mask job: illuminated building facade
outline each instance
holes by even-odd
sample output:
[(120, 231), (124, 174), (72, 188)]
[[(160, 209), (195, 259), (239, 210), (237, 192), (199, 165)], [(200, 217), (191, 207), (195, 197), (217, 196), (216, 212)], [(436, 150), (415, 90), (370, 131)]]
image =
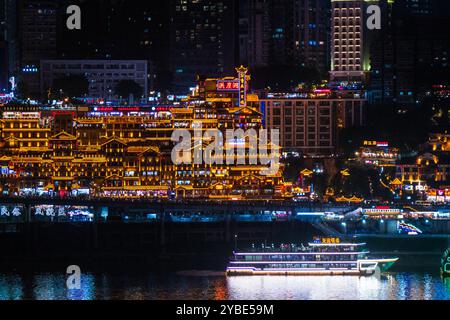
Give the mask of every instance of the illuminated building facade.
[[(89, 98), (98, 98), (112, 100), (115, 96), (115, 86), (122, 80), (132, 80), (142, 87), (144, 97), (147, 97), (148, 89), (147, 61), (143, 60), (43, 60), (41, 63), (41, 92), (46, 92), (52, 86), (55, 79), (71, 75), (84, 75), (89, 82)], [(140, 97), (134, 97), (136, 100)]]
[(170, 68), (174, 76), (173, 83), (175, 93), (184, 93), (194, 86), (197, 74), (203, 75), (222, 76), (232, 72), (239, 55), (238, 43), (237, 39), (239, 22), (238, 11), (238, 0), (222, 0), (218, 1), (204, 0), (170, 0), (170, 7)]
[(207, 79), (199, 80), (199, 86), (181, 107), (93, 107), (84, 112), (43, 111), (33, 107), (15, 111), (8, 109), (4, 110), (1, 121), (0, 165), (1, 169), (0, 181), (3, 194), (17, 195), (26, 194), (90, 195), (104, 197), (194, 198), (229, 199), (254, 199), (283, 198), (286, 194), (281, 171), (265, 176), (260, 172), (265, 166), (252, 164), (249, 160), (250, 154), (245, 140), (223, 145), (225, 149), (241, 143), (246, 151), (243, 156), (245, 161), (232, 164), (225, 163), (181, 164), (176, 166), (170, 157), (175, 143), (170, 140), (175, 129), (185, 129), (191, 132), (201, 128), (203, 134), (207, 129), (256, 129), (262, 128), (262, 117), (257, 96), (247, 95), (249, 77), (246, 68), (240, 67), (237, 78)]
[[(428, 146), (427, 151), (421, 153), (417, 156), (411, 157), (400, 157), (395, 165), (395, 173), (391, 178), (389, 184), (391, 189), (401, 194), (410, 197), (414, 195), (430, 202), (450, 202), (450, 167), (448, 143), (448, 133), (434, 133), (429, 136)], [(383, 165), (386, 167), (391, 165)]]
[(361, 81), (365, 79), (366, 63), (364, 53), (365, 53), (364, 32), (365, 32), (364, 9), (364, 0), (350, 0), (344, 1), (336, 0), (332, 0), (332, 57), (331, 80), (342, 81)]
[(400, 190), (405, 194), (413, 194), (418, 195), (427, 200), (434, 202), (448, 202), (450, 194), (449, 190), (450, 172), (450, 166), (448, 163), (448, 156), (441, 156), (439, 157), (430, 153), (424, 153), (415, 159), (415, 161), (408, 161), (413, 159), (404, 159), (397, 164), (396, 167), (395, 179), (391, 183), (391, 187), (394, 189)]
[(399, 148), (394, 148), (389, 146), (389, 142), (383, 141), (364, 141), (363, 145), (360, 149), (356, 154), (357, 158), (362, 164), (372, 166), (381, 166), (379, 167), (388, 166), (395, 166), (396, 162), (399, 157)]
[(338, 151), (338, 138), (340, 129), (361, 126), (364, 124), (364, 108), (365, 100), (358, 93), (345, 98), (334, 96), (332, 92), (327, 89), (325, 94), (318, 90), (317, 92), (309, 95), (302, 95), (298, 94), (273, 96), (265, 99), (261, 99), (261, 108), (265, 110), (265, 123), (268, 129), (280, 129), (280, 143), (284, 151), (294, 151), (306, 155), (319, 155), (332, 154)]
[(433, 133), (435, 134), (431, 134), (429, 138), (429, 142), (428, 142), (434, 152), (450, 152), (450, 134), (446, 133)]

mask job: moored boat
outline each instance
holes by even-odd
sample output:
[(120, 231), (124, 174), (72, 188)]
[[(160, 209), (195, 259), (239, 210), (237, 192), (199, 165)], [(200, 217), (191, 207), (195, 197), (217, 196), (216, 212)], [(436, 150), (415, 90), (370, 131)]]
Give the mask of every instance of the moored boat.
[(388, 270), (399, 258), (374, 258), (369, 256), (369, 251), (365, 249), (365, 243), (356, 243), (346, 242), (338, 238), (316, 238), (313, 242), (309, 243), (306, 247), (302, 245), (282, 245), (278, 248), (262, 246), (258, 248), (254, 247), (249, 250), (243, 251), (235, 251), (231, 259), (227, 268), (227, 275), (364, 275), (372, 275), (378, 272), (382, 273)]

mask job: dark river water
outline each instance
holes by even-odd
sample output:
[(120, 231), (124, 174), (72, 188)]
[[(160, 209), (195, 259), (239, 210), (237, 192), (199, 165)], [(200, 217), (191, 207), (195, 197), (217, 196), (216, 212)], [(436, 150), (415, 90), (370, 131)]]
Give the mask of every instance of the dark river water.
[(438, 274), (423, 272), (403, 272), (387, 273), (381, 277), (331, 276), (306, 277), (302, 276), (240, 277), (227, 277), (223, 274), (215, 272), (182, 272), (168, 274), (142, 273), (131, 275), (86, 273), (81, 276), (81, 290), (68, 290), (66, 286), (66, 275), (62, 273), (42, 273), (32, 274), (0, 273), (0, 300), (139, 300), (324, 300), (450, 300), (450, 279), (443, 280)]

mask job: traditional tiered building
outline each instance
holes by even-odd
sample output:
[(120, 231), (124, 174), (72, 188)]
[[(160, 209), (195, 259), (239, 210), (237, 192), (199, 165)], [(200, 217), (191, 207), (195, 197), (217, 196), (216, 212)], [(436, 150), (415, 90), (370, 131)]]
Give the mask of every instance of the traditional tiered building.
[[(92, 107), (83, 111), (47, 111), (31, 107), (12, 108), (4, 106), (0, 126), (0, 164), (1, 168), (0, 189), (4, 195), (44, 195), (73, 196), (85, 194), (100, 197), (168, 198), (207, 198), (224, 200), (257, 199), (282, 199), (290, 193), (285, 187), (280, 170), (266, 174), (261, 174), (266, 165), (252, 163), (249, 159), (255, 155), (249, 152), (249, 140), (226, 142), (222, 148), (224, 152), (237, 144), (245, 146), (244, 161), (229, 164), (225, 161), (212, 164), (175, 164), (172, 159), (172, 153), (175, 143), (172, 139), (173, 130), (184, 129), (194, 135), (201, 128), (202, 135), (209, 129), (219, 129), (225, 138), (225, 129), (262, 129), (262, 117), (257, 96), (247, 94), (249, 77), (245, 68), (238, 68), (239, 78), (209, 79), (199, 79), (199, 86), (180, 107), (160, 108)], [(204, 139), (201, 151), (210, 143)]]

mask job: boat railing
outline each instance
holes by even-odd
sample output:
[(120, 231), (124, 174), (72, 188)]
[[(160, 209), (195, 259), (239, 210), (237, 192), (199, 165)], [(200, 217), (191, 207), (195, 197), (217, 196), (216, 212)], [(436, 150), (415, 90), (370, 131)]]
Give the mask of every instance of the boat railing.
[(241, 253), (286, 253), (286, 254), (293, 253), (309, 253), (313, 254), (328, 253), (349, 253), (360, 252), (364, 253), (369, 251), (365, 249), (363, 250), (360, 249), (358, 250), (353, 247), (351, 248), (320, 248), (298, 247), (288, 247), (284, 248), (270, 247), (254, 247), (247, 250), (242, 250), (238, 252)]

